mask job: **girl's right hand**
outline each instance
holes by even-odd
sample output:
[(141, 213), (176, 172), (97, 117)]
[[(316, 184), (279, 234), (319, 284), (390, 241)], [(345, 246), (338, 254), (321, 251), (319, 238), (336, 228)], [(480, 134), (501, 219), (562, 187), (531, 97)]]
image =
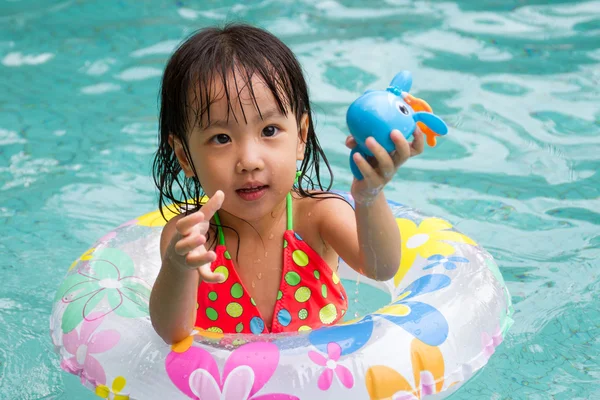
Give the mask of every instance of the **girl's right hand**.
[(215, 213), (221, 208), (224, 200), (224, 193), (219, 189), (199, 211), (184, 217), (177, 221), (175, 226), (177, 231), (171, 242), (170, 248), (168, 252), (170, 256), (170, 261), (177, 266), (184, 269), (191, 270), (197, 269), (202, 280), (211, 283), (224, 281), (225, 277), (221, 274), (212, 272), (210, 268), (211, 264), (216, 258), (216, 253), (213, 251), (207, 251), (205, 247), (207, 233), (210, 225), (210, 221)]

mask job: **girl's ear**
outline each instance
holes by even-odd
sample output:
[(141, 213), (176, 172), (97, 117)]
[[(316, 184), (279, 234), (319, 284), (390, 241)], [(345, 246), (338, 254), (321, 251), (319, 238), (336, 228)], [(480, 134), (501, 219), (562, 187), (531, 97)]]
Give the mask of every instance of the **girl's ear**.
[(193, 177), (194, 175), (188, 159), (185, 151), (181, 142), (181, 140), (174, 135), (170, 133), (168, 141), (176, 156), (181, 167), (184, 172), (186, 177)]
[(309, 122), (308, 113), (304, 113), (300, 120), (299, 129), (299, 139), (297, 145), (297, 160), (303, 160), (306, 146), (308, 132), (309, 126)]

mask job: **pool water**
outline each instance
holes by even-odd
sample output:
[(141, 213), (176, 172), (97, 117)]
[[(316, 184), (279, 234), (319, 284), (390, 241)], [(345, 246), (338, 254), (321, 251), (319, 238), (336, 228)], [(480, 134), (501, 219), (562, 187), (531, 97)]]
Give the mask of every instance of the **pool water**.
[(414, 93), (426, 99), (451, 127), (450, 135), (420, 157), (410, 160), (387, 188), (387, 197), (452, 221), (456, 227), (483, 245), (496, 257), (513, 296), (515, 324), (485, 369), (455, 394), (452, 399), (600, 399), (600, 5), (600, 1), (534, 0), (444, 1), (372, 0), (154, 1), (0, 0), (0, 399), (95, 399), (74, 377), (61, 371), (48, 334), (48, 318), (54, 293), (71, 262), (110, 229), (156, 207), (156, 196), (149, 172), (157, 134), (157, 98), (160, 75), (170, 52), (178, 42), (197, 28), (221, 22), (243, 20), (268, 28), (293, 48), (305, 68), (317, 116), (317, 131), (336, 172), (336, 189), (348, 190), (351, 179), (344, 142), (346, 108), (365, 88), (383, 88), (400, 68), (414, 71)]

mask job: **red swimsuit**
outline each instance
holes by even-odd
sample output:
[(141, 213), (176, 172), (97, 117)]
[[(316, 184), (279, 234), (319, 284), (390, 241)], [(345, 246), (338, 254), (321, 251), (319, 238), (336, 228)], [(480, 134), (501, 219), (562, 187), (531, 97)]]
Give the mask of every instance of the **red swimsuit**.
[(308, 330), (336, 323), (348, 309), (347, 296), (338, 276), (319, 255), (292, 230), (291, 194), (287, 195), (288, 226), (283, 239), (283, 267), (280, 286), (273, 314), (270, 331), (236, 271), (234, 264), (225, 246), (223, 234), (217, 214), (215, 218), (219, 232), (219, 243), (216, 248), (217, 259), (211, 264), (211, 270), (222, 274), (227, 278), (221, 283), (201, 282), (198, 288), (196, 326), (209, 331), (228, 333), (273, 333)]

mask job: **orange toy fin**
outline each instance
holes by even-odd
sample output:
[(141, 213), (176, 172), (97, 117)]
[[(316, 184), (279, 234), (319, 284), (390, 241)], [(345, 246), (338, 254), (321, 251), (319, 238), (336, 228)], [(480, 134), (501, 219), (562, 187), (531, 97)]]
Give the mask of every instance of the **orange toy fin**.
[[(417, 98), (405, 92), (404, 97), (405, 102), (416, 112), (432, 112), (432, 109), (427, 102), (419, 98)], [(426, 142), (430, 147), (434, 147), (436, 144), (436, 136), (440, 136), (430, 129), (422, 122), (417, 122), (417, 125), (426, 137)]]

